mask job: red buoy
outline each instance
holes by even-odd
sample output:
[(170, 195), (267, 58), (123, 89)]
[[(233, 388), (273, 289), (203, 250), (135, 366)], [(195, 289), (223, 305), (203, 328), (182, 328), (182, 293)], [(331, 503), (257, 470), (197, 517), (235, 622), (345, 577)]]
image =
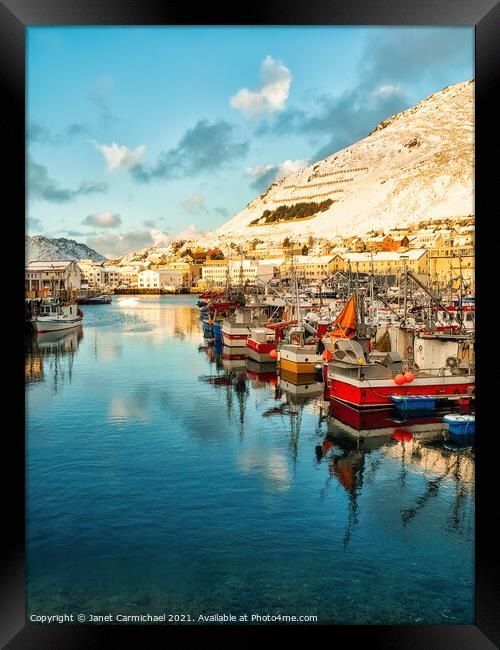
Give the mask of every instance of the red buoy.
[(404, 375), (400, 374), (398, 374), (394, 377), (394, 381), (397, 385), (401, 385), (404, 384), (406, 380), (405, 379)]
[(274, 360), (276, 360), (278, 357), (278, 351), (275, 349), (273, 349), (269, 352), (269, 356)]
[(408, 371), (404, 373), (404, 375), (405, 381), (409, 383), (413, 381), (414, 379), (414, 375), (412, 372)]
[(399, 441), (404, 441), (408, 442), (412, 440), (412, 434), (409, 432), (400, 430), (396, 430), (392, 436), (394, 440)]

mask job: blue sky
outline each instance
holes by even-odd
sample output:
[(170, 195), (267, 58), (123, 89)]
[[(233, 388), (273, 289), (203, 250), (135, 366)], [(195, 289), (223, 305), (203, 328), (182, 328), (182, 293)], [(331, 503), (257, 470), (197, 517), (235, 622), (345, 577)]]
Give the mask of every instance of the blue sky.
[(474, 77), (473, 28), (255, 27), (36, 27), (28, 29), (27, 67), (28, 233), (78, 239), (110, 257), (150, 245), (211, 230), (226, 221), (277, 179), (366, 136), (382, 120), (445, 87)]

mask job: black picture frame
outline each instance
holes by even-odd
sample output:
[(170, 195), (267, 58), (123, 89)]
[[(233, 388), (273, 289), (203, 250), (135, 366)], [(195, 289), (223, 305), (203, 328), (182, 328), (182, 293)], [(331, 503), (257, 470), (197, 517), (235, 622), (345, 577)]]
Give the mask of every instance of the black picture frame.
[[(499, 167), (493, 162), (500, 148), (498, 122), (498, 99), (500, 60), (500, 5), (497, 0), (422, 0), (415, 2), (396, 0), (310, 0), (306, 3), (295, 0), (272, 0), (258, 5), (227, 8), (206, 3), (195, 9), (184, 3), (125, 0), (0, 0), (0, 42), (2, 67), (0, 77), (8, 110), (4, 124), (4, 134), (8, 141), (8, 181), (4, 188), (12, 202), (11, 211), (16, 225), (8, 247), (14, 259), (10, 270), (20, 267), (24, 258), (24, 222), (20, 217), (25, 207), (25, 148), (24, 95), (25, 69), (24, 48), (26, 27), (40, 25), (329, 25), (435, 25), (476, 26), (476, 222), (478, 247), (476, 265), (479, 332), (485, 325), (489, 308), (486, 299), (494, 255), (493, 221), (498, 219), (494, 191)], [(497, 544), (494, 530), (498, 515), (494, 499), (495, 457), (493, 449), (496, 425), (489, 426), (486, 414), (489, 352), (487, 343), (483, 348), (476, 346), (480, 370), (477, 387), (479, 436), (476, 452), (477, 465), (476, 534), (476, 624), (468, 626), (294, 626), (294, 638), (326, 631), (328, 643), (368, 643), (373, 647), (396, 648), (490, 649), (500, 645), (500, 613), (496, 564)], [(215, 634), (243, 631), (249, 640), (261, 632), (270, 633), (270, 627), (221, 628), (217, 627), (192, 628), (141, 626), (39, 625), (25, 623), (24, 594), (24, 460), (24, 438), (22, 426), (3, 428), (4, 464), (10, 466), (11, 474), (4, 489), (4, 541), (8, 542), (2, 561), (0, 588), (0, 643), (9, 650), (31, 648), (69, 649), (107, 647), (111, 644), (133, 643), (142, 647), (154, 647), (156, 635), (170, 639), (194, 629), (208, 635), (204, 641), (212, 642)], [(16, 346), (7, 344), (14, 370), (9, 379), (10, 388), (20, 400), (15, 415), (18, 423), (24, 407), (24, 387)], [(24, 309), (21, 316), (23, 289), (15, 280), (8, 283), (13, 296), (8, 305), (16, 305), (16, 331), (23, 332)], [(19, 284), (24, 281), (24, 272), (19, 268)], [(12, 410), (9, 400), (4, 409)], [(19, 350), (24, 344), (20, 334)]]

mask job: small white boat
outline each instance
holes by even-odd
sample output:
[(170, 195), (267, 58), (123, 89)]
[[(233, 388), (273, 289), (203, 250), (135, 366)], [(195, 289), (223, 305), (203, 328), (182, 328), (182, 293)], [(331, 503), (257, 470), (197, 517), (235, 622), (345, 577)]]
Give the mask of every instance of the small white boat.
[(78, 327), (82, 323), (83, 314), (76, 303), (72, 303), (65, 305), (57, 301), (51, 301), (41, 305), (41, 309), (39, 314), (33, 318), (32, 322), (35, 332), (40, 333), (58, 331)]
[(79, 304), (110, 304), (112, 301), (112, 296), (109, 294), (101, 294), (95, 296), (77, 299)]

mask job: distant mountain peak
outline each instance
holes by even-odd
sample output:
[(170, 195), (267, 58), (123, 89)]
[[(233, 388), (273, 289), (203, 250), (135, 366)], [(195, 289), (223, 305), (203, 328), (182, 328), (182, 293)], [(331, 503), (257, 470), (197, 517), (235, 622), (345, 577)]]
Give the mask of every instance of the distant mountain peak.
[(105, 261), (107, 258), (86, 245), (71, 239), (61, 238), (52, 238), (41, 235), (26, 236), (25, 248), (26, 254), (26, 262), (41, 260), (64, 260), (71, 259), (78, 260), (87, 258), (97, 262)]

